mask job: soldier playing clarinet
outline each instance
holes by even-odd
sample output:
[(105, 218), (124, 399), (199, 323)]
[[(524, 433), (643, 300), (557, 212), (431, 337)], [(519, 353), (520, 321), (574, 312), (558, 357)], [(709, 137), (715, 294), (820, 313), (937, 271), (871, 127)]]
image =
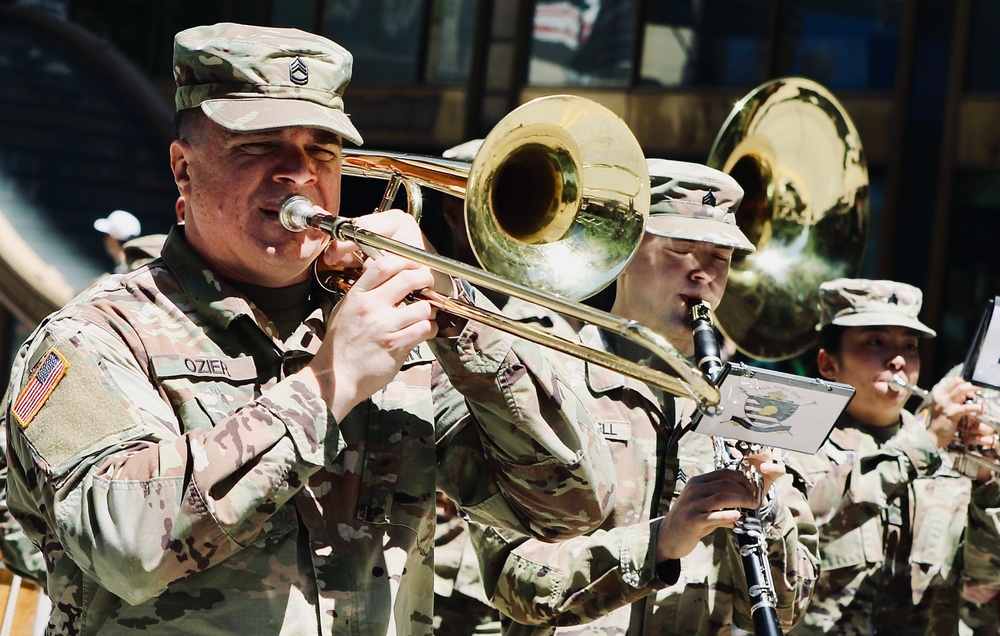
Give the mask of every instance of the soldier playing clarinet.
[[(712, 438), (683, 430), (693, 411), (692, 401), (674, 397), (608, 370), (579, 362), (574, 377), (574, 389), (598, 420), (614, 454), (619, 493), (617, 504), (600, 529), (577, 539), (548, 544), (505, 531), (473, 528), (483, 565), (487, 595), (504, 615), (505, 634), (732, 634), (734, 627), (753, 631), (752, 602), (732, 527), (740, 517), (739, 509), (757, 507), (756, 491), (740, 471), (716, 469)], [(613, 314), (636, 320), (662, 334), (687, 356), (695, 353), (689, 305), (702, 299), (715, 308), (723, 295), (734, 250), (752, 251), (754, 247), (735, 224), (734, 213), (744, 193), (730, 176), (702, 165), (651, 159), (652, 212), (638, 253), (618, 278)], [(752, 459), (763, 478), (763, 487), (775, 493), (762, 511), (768, 549), (765, 557), (775, 586), (776, 608), (782, 630), (790, 628), (803, 612), (817, 573), (816, 529), (804, 495), (804, 486), (792, 467), (764, 453)], [(584, 343), (639, 362), (650, 356), (623, 340), (587, 325), (578, 335)]]

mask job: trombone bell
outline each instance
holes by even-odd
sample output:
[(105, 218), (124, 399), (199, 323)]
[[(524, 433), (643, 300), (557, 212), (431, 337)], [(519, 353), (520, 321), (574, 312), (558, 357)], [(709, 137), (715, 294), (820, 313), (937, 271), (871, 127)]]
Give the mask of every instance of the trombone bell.
[(453, 299), (426, 298), (444, 311), (485, 324), (658, 387), (674, 395), (691, 396), (706, 411), (719, 405), (720, 391), (665, 338), (643, 326), (577, 302), (608, 286), (633, 257), (641, 242), (650, 205), (650, 186), (646, 158), (627, 125), (607, 108), (587, 99), (566, 94), (535, 99), (512, 111), (488, 134), (472, 163), (414, 155), (345, 150), (342, 174), (387, 179), (393, 184), (404, 183), (412, 213), (414, 196), (421, 186), (464, 197), (466, 222), (470, 243), (482, 269), (422, 251), (356, 227), (349, 219), (334, 217), (300, 197), (291, 197), (282, 204), (281, 221), (292, 232), (315, 226), (338, 239), (394, 253), (470, 283), (530, 302), (629, 338), (663, 360), (673, 369), (671, 374), (597, 350)]
[(465, 201), (466, 226), (472, 250), (483, 268), (498, 275), (571, 300), (583, 300), (611, 284), (637, 251), (649, 212), (649, 177), (644, 154), (626, 124), (614, 113), (591, 100), (567, 95), (557, 95), (534, 99), (511, 112), (490, 131), (471, 164)]

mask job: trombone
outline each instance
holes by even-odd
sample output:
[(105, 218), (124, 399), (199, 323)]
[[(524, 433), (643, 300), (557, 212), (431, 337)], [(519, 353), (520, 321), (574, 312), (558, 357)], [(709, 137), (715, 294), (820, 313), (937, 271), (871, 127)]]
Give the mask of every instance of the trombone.
[(717, 387), (664, 337), (642, 325), (577, 302), (608, 286), (633, 257), (642, 238), (649, 207), (649, 179), (644, 154), (624, 122), (609, 110), (583, 97), (559, 95), (534, 99), (511, 112), (489, 133), (472, 163), (405, 154), (345, 152), (343, 174), (389, 179), (379, 210), (389, 207), (400, 185), (406, 189), (410, 213), (419, 216), (420, 187), (429, 187), (465, 198), (466, 223), (472, 248), (483, 269), (430, 253), (358, 227), (351, 219), (333, 215), (300, 196), (289, 197), (281, 206), (280, 220), (290, 232), (318, 228), (336, 239), (353, 241), (361, 247), (389, 252), (467, 282), (536, 304), (616, 333), (635, 342), (666, 362), (674, 374), (666, 373), (549, 333), (463, 301), (425, 290), (418, 295), (449, 314), (473, 320), (577, 358), (610, 369), (678, 396), (690, 397), (703, 409), (714, 412), (721, 398)]

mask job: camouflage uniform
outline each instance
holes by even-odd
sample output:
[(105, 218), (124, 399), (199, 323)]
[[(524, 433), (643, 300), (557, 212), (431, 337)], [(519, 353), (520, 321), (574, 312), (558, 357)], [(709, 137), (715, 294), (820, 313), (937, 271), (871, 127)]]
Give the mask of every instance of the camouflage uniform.
[[(997, 501), (990, 502), (986, 496), (977, 497), (984, 505), (972, 507), (969, 512), (969, 524), (962, 550), (963, 568), (961, 574), (963, 589), (976, 588), (979, 593), (975, 596), (993, 595), (990, 599), (982, 603), (969, 599), (964, 592), (961, 601), (959, 633), (963, 635), (1000, 635), (1000, 553), (1000, 506)], [(986, 409), (986, 414), (996, 419), (1000, 414), (1000, 394), (997, 390), (984, 388), (977, 391)], [(998, 475), (993, 474), (990, 481), (986, 483), (973, 482), (973, 492), (983, 495), (995, 486)], [(943, 380), (962, 373), (964, 366), (960, 364), (949, 371)], [(947, 463), (956, 463), (960, 461), (954, 454), (946, 453), (942, 459)]]
[(45, 577), (45, 569), (42, 555), (38, 548), (26, 537), (20, 525), (10, 513), (7, 503), (7, 488), (6, 433), (0, 426), (0, 553), (4, 566), (15, 574), (40, 585), (44, 585)]
[[(439, 493), (437, 524), (435, 535), (435, 635), (440, 636), (456, 636), (470, 634), (500, 634), (500, 615), (486, 596), (474, 544), (470, 541), (468, 522), (452, 501)], [(501, 308), (506, 318), (537, 327), (567, 339), (574, 340), (577, 333), (564, 317), (550, 310), (516, 298), (487, 290), (482, 293)]]
[[(339, 422), (331, 421), (322, 400), (292, 375), (317, 351), (333, 301), (326, 297), (287, 340), (277, 340), (273, 323), (216, 276), (186, 244), (180, 227), (169, 235), (161, 259), (128, 274), (106, 278), (42, 323), (17, 355), (8, 405), (10, 508), (47, 559), (49, 593), (54, 603), (49, 634), (115, 634), (140, 630), (190, 634), (427, 634), (431, 633), (435, 490), (443, 490), (479, 522), (502, 524), (552, 541), (592, 529), (613, 500), (608, 451), (587, 414), (538, 349), (492, 330), (467, 328), (458, 339), (437, 339), (413, 351), (395, 379)], [(18, 401), (26, 387), (44, 398), (33, 407)], [(447, 446), (434, 443), (459, 421), (467, 424), (449, 433)]]
[[(715, 470), (712, 438), (694, 433), (682, 434), (676, 423), (687, 420), (694, 403), (666, 395), (641, 383), (595, 365), (579, 363), (574, 379), (577, 395), (589, 396), (588, 409), (595, 415), (614, 454), (618, 486), (617, 505), (600, 529), (586, 536), (551, 544), (502, 530), (476, 527), (474, 533), (484, 564), (488, 593), (503, 613), (518, 621), (538, 627), (506, 623), (504, 634), (731, 634), (734, 624), (752, 630), (746, 586), (734, 533), (720, 529), (704, 538), (693, 552), (681, 560), (680, 578), (671, 585), (659, 580), (654, 561), (655, 540), (660, 519), (683, 488), (686, 477)], [(778, 616), (786, 627), (802, 613), (816, 575), (816, 531), (805, 497), (805, 486), (790, 473), (777, 481), (769, 515), (773, 523), (768, 534), (769, 560), (778, 597)], [(597, 330), (589, 325), (581, 331), (581, 339), (592, 348), (610, 349)], [(577, 627), (543, 627), (586, 623)]]
[(469, 636), (475, 634), (500, 634), (500, 616), (485, 595), (477, 557), (469, 537), (468, 523), (452, 500), (439, 492), (438, 499), (434, 554), (434, 632), (436, 636)]
[[(978, 542), (974, 533), (967, 534), (968, 527), (980, 524), (987, 509), (999, 506), (1000, 493), (995, 482), (975, 487), (968, 479), (942, 465), (936, 444), (910, 413), (903, 411), (900, 429), (883, 443), (866, 428), (844, 415), (819, 454), (801, 459), (813, 487), (809, 498), (821, 530), (821, 573), (813, 600), (796, 634), (828, 633), (845, 634), (957, 634), (960, 574), (963, 569), (962, 543), (968, 555)], [(886, 538), (910, 549), (894, 559), (887, 556)]]
[[(996, 512), (1000, 499), (996, 481), (978, 485), (943, 462), (935, 436), (927, 433), (925, 424), (903, 409), (897, 424), (890, 426), (868, 426), (845, 413), (817, 455), (800, 458), (812, 487), (808, 498), (820, 529), (821, 575), (807, 613), (793, 634), (860, 634), (952, 635), (958, 633), (961, 582), (966, 573), (973, 573), (997, 558)], [(854, 328), (888, 326), (904, 327), (921, 336), (932, 336), (936, 333), (917, 319), (922, 302), (921, 290), (899, 282), (859, 279), (837, 279), (820, 285), (821, 327)], [(984, 576), (996, 581), (995, 571)], [(894, 360), (900, 353), (885, 353)]]

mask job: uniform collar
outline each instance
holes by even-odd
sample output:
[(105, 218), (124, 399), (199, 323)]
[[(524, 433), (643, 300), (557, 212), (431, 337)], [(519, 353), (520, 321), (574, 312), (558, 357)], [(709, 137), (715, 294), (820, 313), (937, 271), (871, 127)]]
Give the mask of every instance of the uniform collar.
[[(190, 247), (185, 238), (183, 226), (173, 226), (165, 241), (161, 256), (165, 263), (173, 273), (195, 311), (211, 324), (226, 330), (239, 317), (248, 317), (258, 325), (270, 323), (243, 295), (223, 279)], [(324, 294), (319, 303), (321, 309), (311, 313), (306, 322), (321, 322), (333, 307), (333, 301)]]

